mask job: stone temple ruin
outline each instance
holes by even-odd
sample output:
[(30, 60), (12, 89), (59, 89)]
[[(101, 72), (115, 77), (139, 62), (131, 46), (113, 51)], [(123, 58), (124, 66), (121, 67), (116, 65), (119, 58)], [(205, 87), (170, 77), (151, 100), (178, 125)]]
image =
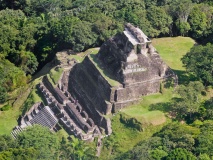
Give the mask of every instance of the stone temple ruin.
[(91, 140), (102, 135), (110, 135), (112, 132), (110, 119), (106, 115), (114, 113), (127, 106), (138, 102), (143, 95), (159, 92), (160, 87), (160, 83), (170, 77), (174, 77), (175, 76), (171, 69), (164, 63), (155, 49), (152, 45), (150, 39), (138, 28), (136, 28), (130, 24), (126, 24), (123, 32), (116, 35), (105, 42), (101, 47), (97, 54), (90, 54), (86, 55), (82, 63), (76, 63), (76, 60), (69, 60), (65, 66), (61, 63), (58, 67), (63, 67), (64, 71), (56, 87), (50, 83), (48, 76), (44, 76), (38, 87), (46, 101), (46, 107), (43, 102), (34, 104), (30, 110), (23, 116), (19, 125), (13, 130), (12, 135), (16, 138), (17, 133), (26, 127), (35, 124), (40, 124), (48, 127), (52, 130), (56, 131), (60, 128), (64, 128), (68, 134), (73, 135), (83, 140)]

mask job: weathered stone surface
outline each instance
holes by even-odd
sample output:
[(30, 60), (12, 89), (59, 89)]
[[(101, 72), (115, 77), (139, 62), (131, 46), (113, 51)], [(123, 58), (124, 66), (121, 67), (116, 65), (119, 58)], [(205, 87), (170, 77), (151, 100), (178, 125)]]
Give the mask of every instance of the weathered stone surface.
[(130, 23), (125, 26), (125, 31), (119, 34), (105, 42), (100, 49), (98, 57), (106, 67), (111, 73), (116, 75), (116, 79), (123, 84), (128, 84), (145, 81), (149, 81), (153, 79), (162, 78), (168, 76), (170, 69), (162, 60), (157, 52), (153, 48), (150, 41), (142, 31), (138, 28), (133, 27)]

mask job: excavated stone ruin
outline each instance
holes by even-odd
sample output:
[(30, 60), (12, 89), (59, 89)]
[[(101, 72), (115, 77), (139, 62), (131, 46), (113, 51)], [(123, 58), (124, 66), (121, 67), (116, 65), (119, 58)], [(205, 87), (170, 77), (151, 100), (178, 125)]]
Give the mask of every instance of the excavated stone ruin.
[[(138, 28), (136, 28), (130, 24), (126, 24), (124, 31), (111, 38), (104, 43), (97, 54), (91, 54), (86, 56), (82, 63), (76, 63), (75, 59), (67, 61), (68, 64), (61, 63), (60, 67), (64, 67), (64, 71), (59, 81), (57, 86), (53, 86), (50, 82), (47, 76), (43, 77), (42, 82), (37, 86), (46, 101), (47, 106), (44, 106), (43, 102), (33, 105), (31, 109), (22, 117), (21, 122), (14, 130), (11, 134), (15, 137), (17, 133), (27, 126), (35, 124), (40, 124), (48, 127), (56, 132), (59, 126), (64, 128), (70, 135), (74, 135), (83, 140), (91, 140), (102, 135), (110, 135), (112, 132), (110, 119), (105, 116), (106, 115), (116, 112), (124, 107), (138, 102), (143, 95), (159, 92), (161, 81), (165, 81), (167, 78), (175, 76), (171, 69), (163, 62), (158, 53), (152, 45), (150, 39)], [(66, 59), (67, 54), (63, 55)], [(117, 83), (111, 83), (112, 80)], [(63, 53), (57, 53), (58, 55)]]

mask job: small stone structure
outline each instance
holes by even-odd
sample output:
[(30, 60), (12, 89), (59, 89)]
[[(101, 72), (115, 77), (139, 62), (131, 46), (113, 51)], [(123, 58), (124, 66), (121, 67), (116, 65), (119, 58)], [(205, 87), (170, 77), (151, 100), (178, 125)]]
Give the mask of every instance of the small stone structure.
[[(150, 39), (138, 28), (136, 28), (130, 24), (126, 24), (123, 32), (107, 40), (101, 47), (97, 55), (87, 55), (84, 59), (82, 63), (78, 63), (74, 60), (66, 60), (66, 54), (58, 53), (58, 54), (62, 55), (63, 61), (59, 62), (60, 66), (63, 66), (64, 71), (56, 87), (51, 84), (47, 76), (44, 76), (41, 83), (37, 86), (43, 95), (48, 106), (44, 106), (43, 103), (38, 103), (32, 106), (22, 119), (20, 125), (16, 127), (12, 133), (19, 132), (27, 126), (34, 124), (40, 124), (48, 127), (53, 130), (57, 123), (61, 125), (67, 132), (83, 140), (92, 140), (96, 137), (103, 137), (100, 135), (110, 135), (112, 132), (110, 119), (105, 116), (137, 102), (144, 95), (158, 92), (160, 88), (160, 82), (170, 77), (175, 77), (175, 76), (171, 69), (164, 63), (155, 49), (152, 45)], [(111, 84), (109, 81), (97, 67), (99, 65), (114, 78), (116, 85)], [(97, 61), (93, 61), (95, 57)]]

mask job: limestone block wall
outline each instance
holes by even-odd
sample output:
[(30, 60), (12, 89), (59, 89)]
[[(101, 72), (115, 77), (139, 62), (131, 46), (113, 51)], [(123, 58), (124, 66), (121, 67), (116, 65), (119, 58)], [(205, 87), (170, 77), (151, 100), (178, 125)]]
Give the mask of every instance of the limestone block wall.
[(116, 92), (116, 102), (125, 101), (133, 99), (137, 99), (145, 95), (154, 93), (159, 92), (160, 86), (160, 80), (158, 79), (156, 80), (151, 81), (147, 82), (144, 82), (133, 84), (124, 88), (117, 89)]
[[(108, 90), (105, 91), (104, 88), (99, 87), (104, 85), (100, 79), (102, 78), (99, 78), (93, 79), (87, 71), (85, 71), (81, 64), (77, 65), (73, 71), (71, 71), (70, 76), (70, 82), (74, 80), (77, 84), (78, 82), (78, 88), (77, 85), (73, 83), (74, 85), (75, 86), (71, 86), (75, 88), (83, 91), (89, 100), (93, 104), (93, 108), (94, 108), (98, 111), (103, 114), (108, 114), (106, 113), (111, 112), (111, 107), (110, 105), (106, 103), (106, 94), (108, 94), (108, 99), (110, 99), (110, 89), (108, 86)], [(98, 73), (96, 77), (100, 77), (100, 72), (99, 74)], [(72, 92), (73, 89), (69, 91)], [(98, 83), (100, 84), (102, 85), (98, 85)], [(103, 80), (105, 80), (104, 78)], [(75, 95), (74, 93), (73, 95)]]
[[(127, 60), (128, 55), (133, 49), (134, 51), (134, 46), (132, 46), (129, 42), (128, 44), (128, 39), (120, 34), (116, 36), (118, 37), (114, 37), (114, 39), (110, 39), (105, 42), (101, 47), (99, 51), (99, 54), (97, 55), (100, 61), (101, 61), (105, 64), (107, 68), (106, 69), (110, 71), (113, 75), (114, 74), (118, 81), (119, 79), (121, 83), (120, 76), (121, 76), (119, 72), (120, 69), (122, 65), (122, 62), (126, 62)], [(115, 41), (117, 41), (120, 43), (115, 43)]]
[(65, 107), (66, 112), (70, 115), (69, 116), (73, 118), (74, 121), (75, 119), (76, 124), (78, 124), (82, 129), (83, 130), (86, 132), (92, 131), (92, 126), (88, 126), (90, 125), (86, 122), (86, 119), (85, 121), (78, 110), (77, 112), (77, 110), (73, 105), (72, 103), (67, 103), (67, 105)]
[(100, 127), (105, 129), (106, 135), (108, 132), (108, 128), (107, 130), (105, 123), (106, 125), (106, 118), (101, 115), (96, 108), (96, 107), (93, 103), (88, 96), (88, 94), (84, 92), (84, 91), (81, 87), (77, 81), (74, 77), (75, 76), (70, 76), (69, 85), (68, 89), (72, 96), (73, 96), (80, 101), (79, 102), (84, 109), (88, 115), (94, 122), (94, 124)]
[(108, 101), (110, 100), (111, 90), (111, 86), (106, 80), (100, 73), (98, 70), (87, 56), (82, 63), (82, 68), (87, 75), (85, 76), (90, 76), (93, 83), (94, 84), (96, 85), (99, 93), (102, 93), (103, 97), (104, 98)]
[(112, 112), (115, 113), (122, 109), (123, 108), (124, 108), (131, 105), (138, 103), (140, 99), (134, 99), (130, 100), (117, 102), (114, 103), (113, 106)]

